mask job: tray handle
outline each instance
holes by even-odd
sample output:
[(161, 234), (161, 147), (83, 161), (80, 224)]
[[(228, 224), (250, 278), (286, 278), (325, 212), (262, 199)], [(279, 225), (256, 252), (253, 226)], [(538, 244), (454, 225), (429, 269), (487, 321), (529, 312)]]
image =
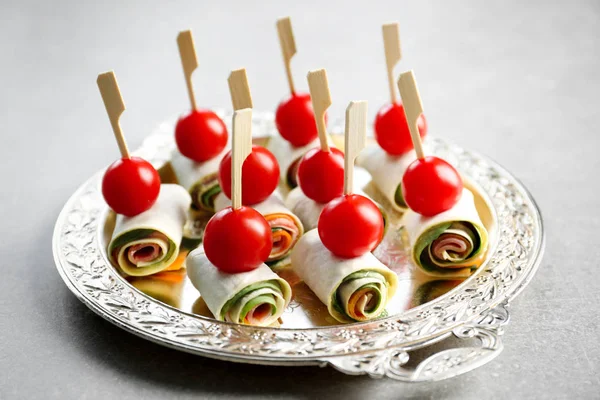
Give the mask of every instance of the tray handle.
[[(453, 347), (437, 351), (410, 367), (411, 356), (417, 351), (434, 345), (418, 346), (410, 349), (398, 347), (375, 352), (335, 357), (324, 359), (322, 366), (329, 365), (346, 374), (355, 375), (368, 375), (374, 378), (386, 377), (401, 381), (412, 382), (441, 380), (453, 377), (470, 371), (487, 363), (499, 355), (503, 348), (502, 338), (503, 328), (509, 321), (508, 302), (504, 303), (489, 311), (470, 324), (461, 326), (432, 342), (436, 342), (452, 337), (459, 340), (453, 340)], [(460, 346), (461, 341), (469, 341), (469, 346)], [(472, 345), (473, 339), (477, 341), (478, 345)]]

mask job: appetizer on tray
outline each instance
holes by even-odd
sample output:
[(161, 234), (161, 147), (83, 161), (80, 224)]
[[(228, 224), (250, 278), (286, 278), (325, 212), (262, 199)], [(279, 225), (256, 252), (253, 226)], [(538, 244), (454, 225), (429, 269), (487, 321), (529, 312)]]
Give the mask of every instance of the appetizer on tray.
[[(320, 147), (311, 149), (302, 157), (298, 167), (297, 175), (299, 186), (290, 191), (285, 202), (286, 206), (299, 217), (307, 231), (317, 227), (319, 216), (327, 203), (343, 193), (344, 171), (344, 153), (338, 149), (330, 145), (327, 134), (325, 124), (317, 124)], [(326, 110), (332, 103), (325, 68), (309, 72), (307, 77), (314, 109), (317, 115), (324, 114)], [(377, 203), (384, 217), (384, 221), (387, 221), (387, 212)], [(355, 191), (365, 197), (369, 197), (360, 190)]]
[[(398, 23), (383, 25), (383, 37), (391, 102), (380, 109), (376, 117), (374, 125), (374, 133), (377, 143), (367, 147), (357, 158), (357, 165), (363, 167), (371, 174), (373, 183), (388, 201), (394, 210), (404, 211), (407, 207), (402, 195), (401, 186), (401, 179), (408, 165), (415, 160), (415, 156), (403, 105), (397, 98), (394, 81), (393, 69), (400, 60), (401, 55)], [(418, 122), (419, 135), (425, 137), (427, 130), (427, 124), (424, 115), (420, 115)]]
[[(242, 194), (245, 204), (253, 208), (263, 215), (271, 227), (273, 246), (272, 250), (265, 263), (274, 269), (285, 264), (290, 252), (304, 232), (303, 225), (298, 217), (286, 207), (277, 187), (279, 182), (279, 164), (271, 152), (265, 148), (257, 145), (253, 145), (251, 153), (245, 160), (242, 170), (243, 181)], [(231, 205), (231, 187), (232, 153), (228, 152), (221, 162), (219, 172), (219, 181), (223, 190), (217, 197), (215, 201), (215, 209), (219, 211)], [(241, 93), (246, 89), (249, 97), (249, 87), (244, 69), (233, 72), (229, 80), (231, 91)]]
[[(319, 147), (312, 148), (303, 156), (298, 164), (297, 173), (298, 182), (300, 186), (293, 189), (286, 199), (286, 206), (298, 216), (307, 230), (316, 229), (319, 216), (325, 204), (343, 194), (344, 168), (344, 154), (338, 149), (329, 145), (325, 123), (315, 123), (314, 125), (318, 133)], [(324, 115), (331, 104), (331, 99), (326, 71), (323, 69), (308, 72), (307, 78), (313, 105), (312, 107), (318, 116)]]
[[(183, 227), (186, 221), (191, 199), (187, 191), (178, 185), (172, 184), (162, 184), (157, 200), (151, 208), (137, 215), (130, 217), (117, 213), (116, 225), (108, 249), (109, 259), (126, 274), (132, 276), (147, 276), (168, 269), (174, 269), (180, 250), (180, 245), (183, 235)], [(176, 263), (177, 268), (181, 268), (183, 263)]]
[(121, 152), (122, 158), (110, 165), (104, 175), (102, 182), (102, 191), (105, 201), (117, 215), (115, 227), (108, 248), (108, 254), (111, 262), (127, 275), (134, 276), (146, 276), (171, 268), (180, 268), (182, 263), (176, 263), (183, 234), (183, 228), (191, 200), (189, 195), (181, 186), (170, 184), (161, 184), (159, 174), (150, 163), (138, 157), (131, 157), (118, 121), (125, 108), (114, 73), (108, 72), (98, 76), (97, 82), (116, 138)]
[[(263, 216), (269, 224), (271, 231), (273, 246), (270, 254), (265, 263), (270, 267), (274, 269), (282, 267), (288, 264), (289, 255), (300, 238), (304, 233), (303, 225), (299, 218), (285, 206), (280, 193), (277, 190), (265, 200), (259, 203), (249, 205)], [(215, 208), (218, 211), (231, 206), (231, 200), (224, 193), (220, 193), (215, 202)]]
[(197, 288), (209, 309), (218, 320), (258, 326), (269, 326), (277, 321), (291, 300), (291, 289), (288, 283), (273, 272), (265, 263), (272, 249), (272, 238), (270, 225), (259, 212), (250, 207), (242, 205), (243, 162), (251, 152), (251, 128), (252, 110), (248, 108), (235, 111), (233, 119), (233, 144), (231, 176), (232, 194), (232, 205), (216, 213), (207, 224), (204, 236), (203, 248), (199, 248), (190, 253), (187, 260), (188, 276), (193, 285)]
[(412, 260), (422, 271), (430, 275), (455, 278), (469, 276), (472, 269), (479, 267), (483, 263), (488, 244), (488, 233), (478, 214), (472, 193), (463, 186), (462, 178), (453, 166), (438, 157), (424, 155), (416, 121), (422, 113), (422, 106), (412, 71), (401, 74), (398, 84), (404, 104), (417, 159), (410, 164), (403, 176), (401, 185), (403, 196), (409, 208), (402, 218), (402, 224), (408, 236)]
[(330, 201), (324, 208), (319, 218), (318, 228), (310, 231), (302, 237), (292, 253), (292, 267), (297, 274), (327, 307), (330, 315), (340, 322), (365, 321), (381, 316), (397, 288), (397, 275), (380, 262), (371, 252), (383, 238), (384, 226), (383, 218), (379, 209), (370, 199), (352, 192), (353, 166), (355, 155), (364, 147), (366, 139), (366, 118), (367, 106), (366, 102), (351, 102), (346, 113), (345, 160), (344, 189), (343, 194)]
[(269, 140), (268, 148), (280, 162), (280, 168), (281, 180), (291, 189), (297, 186), (297, 171), (300, 160), (304, 154), (311, 149), (319, 147), (319, 142), (317, 130), (318, 125), (326, 125), (327, 117), (325, 113), (317, 118), (317, 124), (315, 124), (315, 115), (309, 94), (296, 91), (291, 70), (291, 59), (296, 53), (296, 47), (290, 19), (288, 17), (277, 20), (277, 29), (283, 57), (290, 94), (278, 105), (275, 116), (275, 123), (280, 136), (275, 135)]
[(191, 105), (191, 111), (178, 120), (175, 130), (175, 139), (177, 146), (172, 155), (171, 166), (180, 184), (189, 191), (192, 197), (192, 205), (195, 210), (210, 213), (214, 213), (214, 199), (221, 190), (218, 181), (218, 169), (220, 161), (227, 151), (228, 136), (225, 124), (212, 110), (197, 108), (191, 77), (198, 64), (192, 34), (190, 30), (179, 33), (177, 40), (189, 97)]

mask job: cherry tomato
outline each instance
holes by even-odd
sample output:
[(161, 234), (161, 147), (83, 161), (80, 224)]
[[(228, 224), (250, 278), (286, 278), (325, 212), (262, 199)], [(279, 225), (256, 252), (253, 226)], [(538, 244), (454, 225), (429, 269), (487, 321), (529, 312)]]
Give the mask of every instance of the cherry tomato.
[(182, 117), (178, 120), (175, 130), (175, 139), (180, 153), (189, 158), (197, 162), (201, 162), (209, 160), (216, 156), (225, 148), (228, 138), (226, 126), (222, 120), (213, 112), (209, 110), (194, 110), (189, 114)]
[[(404, 110), (403, 105), (399, 103), (393, 104), (385, 104), (379, 111), (375, 119), (374, 128), (375, 137), (381, 148), (391, 155), (401, 155), (413, 149), (414, 148), (412, 142), (409, 129)], [(423, 114), (418, 118), (418, 127), (421, 138), (424, 138), (427, 133), (427, 123)]]
[[(273, 154), (265, 148), (257, 145), (252, 145), (252, 152), (246, 159), (242, 168), (242, 198), (243, 204), (250, 205), (260, 203), (269, 197), (277, 187), (279, 180), (280, 169), (277, 161)], [(220, 164), (219, 171), (219, 180), (222, 190), (228, 198), (231, 198), (231, 150), (223, 158)]]
[(152, 165), (143, 159), (138, 157), (132, 157), (119, 159), (109, 166), (104, 175), (102, 182), (102, 193), (106, 202), (116, 213), (131, 217), (139, 214), (151, 208), (158, 197), (160, 190), (161, 181), (157, 171)]
[(336, 197), (341, 196), (343, 192), (344, 170), (344, 154), (339, 150), (333, 147), (330, 152), (323, 151), (319, 148), (315, 148), (308, 151), (301, 160), (298, 169), (298, 182), (304, 194), (311, 199), (320, 203), (327, 203)]
[(374, 249), (382, 239), (384, 228), (384, 221), (380, 209), (369, 199), (356, 193), (338, 197), (329, 202), (322, 210), (318, 223), (318, 231), (323, 245), (338, 257), (351, 258), (360, 256)]
[(425, 216), (433, 216), (452, 208), (460, 199), (463, 189), (463, 183), (461, 177), (454, 167), (445, 161), (437, 157), (431, 156), (427, 156), (422, 159), (418, 159), (411, 163), (403, 175), (402, 184), (402, 191), (406, 204), (414, 211)]
[(272, 248), (272, 237), (270, 225), (261, 214), (252, 208), (243, 206), (239, 209), (235, 210), (230, 207), (225, 208), (214, 215), (209, 221), (205, 229), (203, 242), (205, 253), (210, 262), (223, 272), (232, 273), (246, 272), (254, 269), (261, 265), (270, 255)]
[(310, 94), (306, 93), (294, 93), (288, 98), (282, 101), (277, 108), (275, 120), (277, 128), (282, 137), (288, 141), (294, 146), (298, 147), (306, 145), (313, 141), (318, 135)]

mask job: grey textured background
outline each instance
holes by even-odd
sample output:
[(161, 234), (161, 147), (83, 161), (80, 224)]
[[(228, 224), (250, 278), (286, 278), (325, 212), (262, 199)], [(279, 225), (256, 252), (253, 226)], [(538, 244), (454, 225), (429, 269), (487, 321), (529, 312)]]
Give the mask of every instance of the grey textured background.
[[(0, 124), (3, 142), (0, 151), (2, 273), (0, 279), (0, 398), (181, 398), (249, 396), (316, 398), (424, 397), (429, 398), (598, 398), (600, 389), (599, 300), (600, 295), (598, 230), (600, 226), (599, 184), (600, 5), (599, 1), (495, 1), (491, 2), (367, 1), (175, 2), (128, 1), (14, 2), (0, 1)], [(200, 105), (230, 107), (226, 79), (229, 69), (247, 66), (256, 109), (273, 109), (287, 90), (274, 25), (277, 16), (292, 15), (299, 53), (293, 64), (298, 87), (307, 88), (303, 76), (308, 69), (327, 67), (334, 103), (330, 113), (340, 115), (350, 99), (369, 99), (371, 115), (388, 99), (379, 24), (399, 19), (404, 57), (400, 69), (415, 69), (432, 133), (481, 152), (502, 163), (526, 184), (542, 207), (548, 236), (545, 258), (532, 284), (512, 305), (512, 321), (505, 334), (505, 350), (499, 358), (475, 372), (447, 381), (430, 384), (406, 385), (392, 381), (346, 376), (329, 368), (282, 368), (236, 365), (184, 354), (154, 345), (115, 328), (81, 305), (61, 281), (53, 264), (50, 245), (54, 222), (64, 202), (86, 178), (115, 159), (117, 151), (95, 82), (96, 73), (115, 68), (128, 109), (121, 121), (133, 149), (164, 118), (182, 112), (188, 105), (174, 38), (179, 29), (193, 28), (201, 66), (194, 80)]]

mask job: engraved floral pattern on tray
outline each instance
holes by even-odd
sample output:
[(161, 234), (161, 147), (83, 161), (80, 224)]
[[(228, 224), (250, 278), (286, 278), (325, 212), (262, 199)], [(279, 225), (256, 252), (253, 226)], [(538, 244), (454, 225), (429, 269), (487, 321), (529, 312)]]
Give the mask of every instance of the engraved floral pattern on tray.
[[(499, 242), (484, 269), (455, 289), (435, 300), (401, 314), (370, 322), (314, 329), (287, 329), (257, 328), (220, 322), (182, 312), (158, 302), (134, 289), (122, 279), (108, 263), (99, 246), (99, 228), (105, 205), (100, 191), (101, 171), (80, 187), (67, 203), (57, 221), (53, 244), (54, 255), (58, 270), (70, 289), (87, 305), (100, 315), (127, 330), (157, 342), (188, 351), (215, 357), (266, 364), (330, 363), (347, 373), (367, 373), (374, 376), (386, 375), (397, 379), (418, 380), (451, 376), (471, 359), (482, 359), (482, 354), (457, 350), (421, 365), (419, 375), (406, 375), (401, 369), (408, 359), (405, 349), (422, 345), (448, 334), (498, 335), (497, 326), (507, 321), (493, 317), (499, 312), (497, 307), (516, 295), (530, 280), (538, 265), (543, 243), (541, 216), (534, 202), (521, 184), (502, 168), (485, 158), (435, 138), (428, 138), (429, 151), (448, 160), (480, 186), (492, 201), (499, 219)], [(162, 132), (152, 135), (137, 153), (158, 167), (168, 160), (173, 146), (171, 132)], [(254, 130), (270, 136), (274, 131), (272, 113), (254, 114)], [(492, 322), (482, 329), (480, 321), (490, 318)], [(173, 125), (165, 124), (163, 131)]]

